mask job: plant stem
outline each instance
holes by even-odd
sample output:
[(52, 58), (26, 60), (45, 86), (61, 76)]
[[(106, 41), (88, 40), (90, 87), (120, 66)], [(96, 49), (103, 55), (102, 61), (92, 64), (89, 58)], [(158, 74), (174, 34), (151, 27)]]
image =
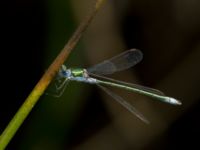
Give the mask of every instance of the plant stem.
[(60, 67), (64, 62), (66, 60), (70, 53), (76, 45), (80, 38), (95, 16), (99, 9), (101, 7), (104, 0), (97, 0), (94, 8), (90, 15), (86, 17), (83, 21), (79, 26), (68, 42), (61, 51), (60, 53), (53, 62), (41, 78), (24, 102), (15, 115), (9, 123), (3, 132), (0, 137), (0, 150), (1, 150), (5, 149), (7, 145), (15, 134), (26, 118), (31, 111), (34, 106), (44, 92), (47, 87), (56, 74)]

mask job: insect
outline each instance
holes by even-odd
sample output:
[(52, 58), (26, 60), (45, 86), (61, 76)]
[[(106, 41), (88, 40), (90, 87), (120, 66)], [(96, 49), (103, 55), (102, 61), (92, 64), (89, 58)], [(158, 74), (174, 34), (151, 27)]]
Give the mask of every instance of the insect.
[(68, 68), (64, 65), (63, 64), (58, 73), (57, 80), (59, 84), (56, 84), (56, 90), (60, 92), (55, 96), (60, 97), (64, 91), (67, 84), (69, 81), (86, 82), (84, 83), (94, 84), (98, 86), (99, 87), (123, 106), (137, 117), (146, 123), (148, 123), (148, 120), (133, 106), (125, 100), (122, 97), (111, 91), (107, 88), (108, 86), (112, 87), (116, 87), (143, 95), (171, 104), (176, 105), (181, 105), (181, 102), (171, 97), (165, 96), (161, 91), (151, 88), (135, 84), (125, 82), (109, 78), (104, 76), (105, 75), (113, 74), (113, 73), (127, 69), (134, 66), (135, 65), (141, 61), (143, 57), (143, 55), (141, 51), (137, 49), (130, 49), (110, 59), (104, 61), (87, 69), (81, 68)]

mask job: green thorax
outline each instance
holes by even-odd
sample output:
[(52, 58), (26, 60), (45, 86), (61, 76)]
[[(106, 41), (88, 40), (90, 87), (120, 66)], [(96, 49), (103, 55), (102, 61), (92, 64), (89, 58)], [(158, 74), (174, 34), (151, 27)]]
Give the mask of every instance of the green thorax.
[(84, 75), (84, 69), (80, 68), (71, 68), (71, 72), (74, 77), (83, 77)]

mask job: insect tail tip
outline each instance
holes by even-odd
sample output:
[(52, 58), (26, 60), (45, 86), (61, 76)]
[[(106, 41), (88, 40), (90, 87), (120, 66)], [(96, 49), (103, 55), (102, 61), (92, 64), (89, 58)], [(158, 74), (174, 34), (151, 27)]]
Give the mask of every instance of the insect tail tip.
[(182, 105), (182, 102), (174, 98), (170, 97), (169, 96), (169, 100), (171, 104), (178, 105)]

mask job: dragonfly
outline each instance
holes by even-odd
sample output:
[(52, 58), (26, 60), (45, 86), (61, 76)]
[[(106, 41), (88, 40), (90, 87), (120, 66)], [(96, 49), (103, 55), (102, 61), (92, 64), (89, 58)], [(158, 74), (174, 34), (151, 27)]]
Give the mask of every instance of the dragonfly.
[(164, 93), (156, 89), (155, 89), (140, 85), (121, 81), (106, 77), (105, 75), (109, 75), (129, 68), (134, 66), (141, 61), (143, 57), (143, 53), (140, 50), (136, 49), (130, 49), (115, 56), (91, 67), (87, 69), (81, 68), (68, 68), (64, 65), (62, 65), (58, 72), (57, 79), (56, 77), (57, 83), (56, 85), (55, 83), (55, 87), (58, 92), (59, 93), (54, 96), (59, 97), (63, 94), (63, 93), (69, 81), (73, 81), (82, 82), (90, 84), (94, 84), (96, 85), (104, 91), (110, 96), (123, 106), (130, 112), (145, 123), (149, 123), (149, 122), (143, 115), (140, 111), (139, 111), (132, 105), (120, 96), (117, 94), (111, 91), (108, 87), (114, 87), (137, 93), (142, 95), (147, 96), (160, 101), (174, 105), (181, 105), (180, 101), (174, 98), (166, 96), (165, 95)]

